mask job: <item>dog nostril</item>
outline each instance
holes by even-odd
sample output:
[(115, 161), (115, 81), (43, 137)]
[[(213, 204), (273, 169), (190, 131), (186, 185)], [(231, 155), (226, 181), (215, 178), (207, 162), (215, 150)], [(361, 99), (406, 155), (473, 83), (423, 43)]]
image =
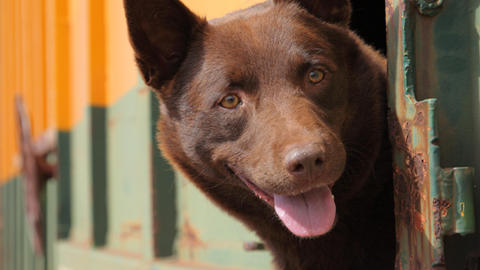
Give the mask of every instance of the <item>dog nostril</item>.
[(292, 168), (292, 172), (297, 173), (302, 173), (305, 169), (303, 165), (302, 164), (298, 164), (296, 165)]
[(322, 165), (323, 161), (319, 158), (318, 157), (315, 161), (315, 165), (318, 166)]

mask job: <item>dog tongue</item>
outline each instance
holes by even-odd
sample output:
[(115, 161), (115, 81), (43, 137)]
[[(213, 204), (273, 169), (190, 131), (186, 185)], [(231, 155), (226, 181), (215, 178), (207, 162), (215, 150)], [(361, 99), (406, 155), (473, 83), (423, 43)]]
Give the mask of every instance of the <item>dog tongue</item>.
[(336, 213), (336, 206), (333, 197), (329, 188), (326, 185), (325, 187), (314, 189), (305, 193), (294, 196), (288, 196), (274, 195), (274, 206), (277, 214), (287, 228), (294, 234), (301, 237), (312, 237), (321, 235), (327, 233), (333, 225)]

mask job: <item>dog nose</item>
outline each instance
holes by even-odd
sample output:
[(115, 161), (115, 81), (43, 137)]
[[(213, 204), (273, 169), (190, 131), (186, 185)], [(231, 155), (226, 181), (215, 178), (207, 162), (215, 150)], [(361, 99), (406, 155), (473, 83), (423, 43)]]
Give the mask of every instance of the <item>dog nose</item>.
[(304, 180), (311, 179), (317, 175), (318, 175), (321, 170), (324, 160), (324, 150), (322, 146), (316, 142), (315, 144), (311, 144), (293, 147), (287, 154), (285, 158), (285, 162), (286, 168), (289, 173), (296, 178), (300, 180)]

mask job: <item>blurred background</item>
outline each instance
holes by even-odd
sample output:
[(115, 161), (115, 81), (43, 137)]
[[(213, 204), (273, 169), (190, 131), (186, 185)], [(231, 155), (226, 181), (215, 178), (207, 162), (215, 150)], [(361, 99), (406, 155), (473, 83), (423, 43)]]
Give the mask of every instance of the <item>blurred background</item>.
[[(157, 105), (154, 95), (143, 83), (136, 68), (128, 39), (122, 0), (0, 0), (0, 270), (61, 269), (270, 269), (271, 258), (256, 244), (257, 238), (238, 223), (219, 211), (190, 185), (182, 176), (176, 174), (161, 157), (154, 138), (156, 121), (158, 116)], [(221, 16), (231, 11), (250, 6), (259, 0), (183, 0), (185, 4), (197, 13), (210, 19)]]

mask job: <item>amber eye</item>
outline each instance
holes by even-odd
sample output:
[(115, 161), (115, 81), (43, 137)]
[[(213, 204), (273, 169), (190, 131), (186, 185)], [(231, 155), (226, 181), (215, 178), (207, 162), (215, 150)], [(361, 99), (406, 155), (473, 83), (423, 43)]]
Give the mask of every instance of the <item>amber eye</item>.
[(315, 84), (319, 83), (320, 82), (324, 79), (325, 75), (325, 74), (322, 70), (316, 69), (312, 70), (311, 70), (308, 75), (308, 80), (309, 78), (310, 83)]
[(233, 109), (237, 107), (241, 102), (240, 98), (236, 95), (234, 95), (232, 94), (225, 97), (221, 100), (220, 105), (221, 106), (228, 109)]

